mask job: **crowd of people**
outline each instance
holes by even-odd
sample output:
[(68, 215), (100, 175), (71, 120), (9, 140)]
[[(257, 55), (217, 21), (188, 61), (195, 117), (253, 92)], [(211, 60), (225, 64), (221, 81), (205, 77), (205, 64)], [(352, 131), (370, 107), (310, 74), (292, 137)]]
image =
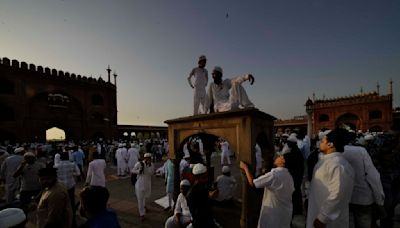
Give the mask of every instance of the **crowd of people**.
[[(133, 142), (121, 141), (107, 142), (100, 139), (95, 142), (73, 142), (46, 144), (8, 144), (0, 147), (0, 182), (4, 187), (1, 200), (0, 227), (24, 227), (30, 212), (36, 211), (36, 227), (42, 228), (61, 227), (102, 227), (115, 228), (120, 227), (117, 214), (107, 206), (110, 193), (107, 188), (105, 170), (109, 164), (116, 165), (116, 178), (130, 177), (137, 199), (137, 206), (141, 222), (147, 219), (147, 202), (152, 193), (152, 175), (164, 175), (166, 193), (168, 204), (164, 210), (174, 212), (165, 222), (165, 228), (184, 227), (206, 228), (220, 227), (213, 214), (213, 206), (231, 207), (238, 202), (235, 198), (237, 182), (231, 174), (235, 153), (230, 149), (229, 142), (221, 138), (214, 140), (213, 151), (220, 153), (221, 168), (214, 182), (214, 170), (210, 170), (210, 154), (206, 154), (201, 137), (194, 137), (187, 140), (179, 151), (174, 151), (178, 164), (168, 157), (168, 140), (146, 140)], [(266, 171), (263, 149), (264, 142), (257, 142), (252, 150), (255, 160), (254, 169), (243, 161), (239, 161), (239, 167), (244, 174), (246, 183), (251, 187), (264, 189), (257, 227), (291, 227), (294, 216), (304, 216), (307, 228), (334, 227), (354, 227), (358, 228), (377, 227), (393, 228), (395, 207), (400, 203), (400, 145), (398, 135), (356, 132), (345, 126), (331, 130), (322, 129), (317, 137), (311, 139), (300, 131), (276, 134), (273, 168)], [(188, 83), (194, 90), (194, 115), (255, 107), (241, 85), (245, 81), (254, 82), (254, 75), (248, 74), (232, 79), (222, 79), (223, 69), (217, 65), (212, 72), (212, 80), (206, 93), (209, 72), (205, 69), (207, 58), (200, 55), (197, 66), (189, 73)], [(173, 204), (174, 183), (179, 179), (180, 193)], [(76, 182), (84, 183), (76, 201)], [(78, 224), (76, 216), (78, 212), (86, 220), (82, 224)], [(162, 161), (167, 158), (161, 168), (156, 170), (153, 163)]]

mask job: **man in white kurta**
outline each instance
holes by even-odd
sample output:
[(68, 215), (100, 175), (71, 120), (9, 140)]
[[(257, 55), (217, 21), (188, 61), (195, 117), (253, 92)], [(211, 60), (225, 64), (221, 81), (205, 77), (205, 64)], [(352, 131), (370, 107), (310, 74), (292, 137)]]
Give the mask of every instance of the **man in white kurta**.
[(229, 144), (226, 140), (222, 140), (220, 143), (221, 151), (221, 165), (231, 165), (230, 157)]
[(355, 173), (354, 187), (350, 203), (350, 218), (351, 224), (355, 224), (356, 227), (364, 228), (365, 227), (371, 227), (372, 223), (373, 212), (372, 208), (374, 203), (382, 207), (384, 204), (384, 193), (379, 173), (375, 167), (370, 156), (365, 148), (360, 146), (346, 145), (344, 149), (343, 157), (349, 162), (353, 168)]
[(292, 194), (294, 191), (294, 183), (292, 177), (289, 172), (284, 166), (285, 162), (283, 156), (278, 156), (274, 162), (275, 168), (271, 169), (271, 171), (254, 179), (248, 168), (247, 164), (241, 161), (240, 164), (240, 168), (244, 170), (249, 184), (257, 188), (264, 188), (264, 192), (260, 214), (258, 224), (258, 228), (289, 228), (290, 226), (292, 215)]
[(116, 152), (115, 157), (117, 160), (117, 175), (120, 176), (124, 176), (126, 175), (127, 165), (127, 159), (128, 155), (127, 150), (124, 146), (123, 144), (119, 144), (119, 147)]
[(86, 184), (90, 185), (91, 186), (98, 186), (105, 187), (106, 185), (105, 173), (106, 163), (104, 159), (99, 158), (99, 154), (97, 153), (93, 153), (93, 160), (89, 163), (88, 168), (86, 180)]
[(206, 107), (206, 113), (207, 113), (212, 103), (214, 104), (214, 112), (221, 112), (233, 110), (240, 108), (254, 107), (253, 103), (249, 99), (245, 90), (241, 85), (244, 81), (249, 80), (252, 85), (254, 82), (254, 77), (250, 74), (243, 75), (233, 79), (228, 79), (222, 80), (222, 76), (223, 72), (222, 68), (217, 66), (214, 69), (212, 74), (213, 80), (210, 84), (208, 89)]
[(222, 169), (222, 174), (217, 177), (216, 180), (218, 192), (218, 196), (217, 196), (216, 200), (220, 202), (227, 202), (233, 200), (234, 196), (234, 193), (236, 189), (237, 184), (235, 179), (231, 174), (229, 166), (223, 166)]
[(320, 143), (320, 149), (322, 153), (317, 163), (314, 168), (313, 177), (311, 182), (309, 200), (307, 222), (306, 228), (320, 227), (341, 228), (345, 228), (349, 227), (349, 205), (352, 193), (354, 180), (354, 173), (353, 169), (343, 156), (342, 153), (336, 151), (343, 151), (346, 143), (347, 131), (339, 128), (332, 131), (323, 138)]
[(152, 163), (151, 162), (152, 157), (151, 153), (146, 153), (144, 156), (144, 161), (142, 162), (137, 162), (135, 166), (131, 172), (137, 174), (137, 180), (135, 186), (135, 191), (138, 202), (138, 206), (139, 214), (141, 218), (141, 220), (144, 220), (144, 217), (146, 213), (145, 207), (146, 205), (146, 198), (150, 197), (151, 193), (151, 177), (154, 173), (154, 167)]
[[(198, 67), (194, 68), (190, 73), (188, 78), (188, 82), (190, 86), (194, 89), (194, 98), (193, 96), (194, 104), (194, 115), (200, 114), (204, 113), (205, 109), (206, 95), (206, 87), (208, 83), (208, 72), (206, 68), (205, 70), (205, 66), (207, 61), (206, 57), (203, 55), (199, 57), (198, 63)], [(199, 111), (200, 105), (202, 106), (202, 112)]]
[(131, 148), (129, 148), (127, 152), (128, 162), (128, 170), (132, 170), (137, 162), (139, 161), (140, 156), (139, 152), (139, 148), (138, 145), (133, 143), (132, 145), (131, 143)]
[(176, 228), (185, 227), (187, 228), (192, 227), (191, 224), (192, 218), (190, 210), (187, 203), (186, 196), (188, 191), (190, 187), (190, 182), (185, 179), (180, 182), (180, 193), (178, 196), (175, 206), (174, 215), (170, 217), (166, 220), (165, 227), (166, 228)]

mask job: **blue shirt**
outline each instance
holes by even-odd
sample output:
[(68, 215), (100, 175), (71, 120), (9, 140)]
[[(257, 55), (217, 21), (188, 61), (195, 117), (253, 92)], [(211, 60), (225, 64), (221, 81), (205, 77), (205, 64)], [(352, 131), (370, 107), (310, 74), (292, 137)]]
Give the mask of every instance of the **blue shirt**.
[(73, 159), (76, 164), (79, 165), (83, 166), (83, 162), (85, 158), (85, 157), (84, 153), (80, 150), (76, 150), (78, 151), (74, 151), (73, 154)]
[(119, 225), (118, 219), (115, 213), (110, 209), (105, 209), (104, 211), (99, 213), (98, 215), (93, 218), (89, 219), (86, 223), (81, 226), (80, 228), (121, 228), (120, 223)]

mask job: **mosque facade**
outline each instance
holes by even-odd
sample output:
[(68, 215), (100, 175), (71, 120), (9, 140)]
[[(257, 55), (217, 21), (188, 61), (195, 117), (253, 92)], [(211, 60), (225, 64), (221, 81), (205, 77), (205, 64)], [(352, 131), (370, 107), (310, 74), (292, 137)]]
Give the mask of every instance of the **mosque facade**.
[(289, 120), (276, 120), (274, 124), (276, 133), (281, 133), (290, 132), (296, 129), (308, 133), (310, 136), (315, 135), (322, 129), (333, 129), (336, 127), (345, 125), (355, 131), (370, 132), (386, 132), (392, 130), (399, 130), (398, 122), (397, 118), (399, 117), (398, 112), (392, 108), (392, 81), (389, 82), (389, 93), (385, 95), (379, 94), (379, 84), (376, 91), (366, 93), (362, 92), (351, 96), (328, 99), (308, 99), (305, 105), (307, 115)]
[(65, 131), (66, 140), (94, 139), (99, 138), (111, 139), (117, 137), (117, 108), (116, 85), (116, 77), (114, 73), (114, 84), (110, 82), (110, 69), (108, 69), (108, 81), (104, 81), (101, 77), (97, 79), (36, 65), (5, 58), (0, 59), (0, 142), (7, 140), (19, 142), (42, 142), (46, 140), (46, 130), (56, 127)]

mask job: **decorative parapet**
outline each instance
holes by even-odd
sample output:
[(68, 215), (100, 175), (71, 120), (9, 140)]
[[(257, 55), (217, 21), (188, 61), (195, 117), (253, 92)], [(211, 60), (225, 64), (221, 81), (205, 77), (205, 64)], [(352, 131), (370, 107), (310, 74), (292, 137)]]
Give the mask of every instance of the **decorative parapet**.
[(340, 97), (329, 99), (319, 100), (315, 100), (314, 104), (314, 108), (325, 107), (335, 106), (342, 105), (349, 105), (361, 103), (369, 103), (379, 101), (384, 101), (391, 100), (393, 96), (389, 95), (384, 95), (380, 96), (377, 92), (371, 92), (369, 93), (357, 94), (352, 96)]
[(60, 78), (65, 78), (71, 80), (81, 81), (87, 83), (91, 83), (100, 85), (104, 85), (116, 87), (112, 84), (105, 81), (100, 77), (96, 79), (92, 77), (83, 76), (74, 74), (74, 73), (70, 74), (69, 72), (65, 72), (61, 70), (53, 69), (48, 68), (50, 67), (37, 66), (34, 64), (29, 64), (25, 62), (20, 62), (16, 60), (15, 59), (11, 60), (9, 58), (3, 57), (5, 58), (0, 58), (0, 66), (12, 67), (15, 68), (26, 71), (28, 70), (32, 72), (35, 72), (42, 75), (59, 77)]

